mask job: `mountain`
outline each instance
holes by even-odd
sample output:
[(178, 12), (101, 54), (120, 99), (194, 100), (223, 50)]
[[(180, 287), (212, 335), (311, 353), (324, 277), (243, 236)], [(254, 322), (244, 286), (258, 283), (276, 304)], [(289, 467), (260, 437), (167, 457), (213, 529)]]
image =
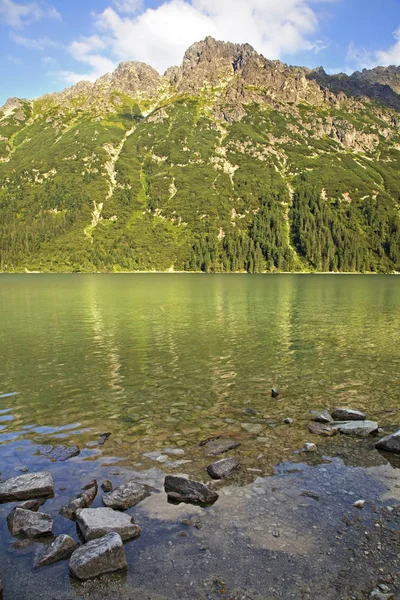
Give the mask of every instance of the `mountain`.
[(379, 68), (350, 76), (329, 76), (321, 69), (311, 70), (266, 59), (247, 44), (231, 44), (208, 38), (188, 48), (180, 67), (172, 67), (162, 76), (150, 66), (137, 62), (126, 62), (94, 83), (82, 82), (60, 93), (48, 94), (36, 100), (10, 98), (0, 110), (0, 270), (7, 271), (40, 270), (45, 271), (199, 270), (208, 271), (345, 271), (400, 272), (400, 118), (399, 67)]

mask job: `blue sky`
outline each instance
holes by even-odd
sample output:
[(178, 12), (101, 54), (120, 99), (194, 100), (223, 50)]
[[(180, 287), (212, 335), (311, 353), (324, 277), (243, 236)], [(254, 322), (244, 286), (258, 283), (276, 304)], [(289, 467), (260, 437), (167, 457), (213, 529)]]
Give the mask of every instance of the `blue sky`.
[(142, 60), (163, 72), (167, 67), (181, 62), (185, 48), (209, 34), (219, 39), (250, 43), (267, 58), (280, 59), (288, 63), (312, 67), (323, 65), (328, 72), (351, 71), (377, 65), (400, 64), (400, 0), (121, 0), (0, 0), (0, 74), (1, 80), (0, 105), (10, 96), (33, 98), (52, 91), (57, 91), (82, 79), (92, 80), (113, 69), (121, 60)]

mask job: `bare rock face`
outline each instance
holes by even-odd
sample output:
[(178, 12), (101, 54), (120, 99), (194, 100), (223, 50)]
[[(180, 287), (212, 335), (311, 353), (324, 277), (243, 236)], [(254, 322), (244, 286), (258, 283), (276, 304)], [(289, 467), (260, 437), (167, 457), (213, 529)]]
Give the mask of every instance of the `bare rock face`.
[(152, 67), (144, 63), (135, 61), (121, 62), (116, 70), (110, 75), (106, 75), (100, 78), (95, 84), (95, 88), (108, 87), (113, 90), (121, 92), (132, 97), (151, 97), (155, 95), (161, 83), (161, 75)]
[(97, 577), (102, 575), (128, 569), (123, 543), (121, 537), (118, 533), (113, 532), (107, 534), (101, 538), (91, 541), (79, 548), (72, 554), (69, 566), (70, 571), (73, 576), (80, 580), (85, 580)]
[(98, 490), (97, 481), (93, 480), (88, 488), (80, 494), (79, 494), (77, 498), (72, 501), (67, 505), (61, 508), (60, 513), (63, 516), (72, 520), (76, 520), (76, 514), (79, 509), (87, 508), (92, 504), (96, 497)]
[(203, 506), (211, 505), (219, 498), (218, 494), (202, 483), (177, 476), (165, 476), (164, 487), (170, 501), (178, 503), (182, 502), (186, 503), (197, 504)]
[(52, 533), (53, 527), (53, 520), (51, 516), (47, 514), (25, 510), (20, 508), (16, 508), (7, 516), (7, 522), (11, 535), (15, 536), (22, 535), (29, 538), (35, 538), (53, 534)]
[(375, 446), (378, 449), (386, 451), (400, 454), (400, 428), (398, 431), (383, 438), (376, 443)]
[(148, 485), (141, 484), (133, 480), (131, 480), (119, 486), (109, 493), (103, 496), (103, 502), (105, 506), (121, 510), (125, 510), (134, 506), (151, 494), (151, 489)]
[(32, 473), (9, 479), (0, 483), (0, 502), (26, 500), (38, 497), (44, 497), (53, 495), (54, 489), (54, 483), (51, 474), (47, 472), (40, 472), (38, 473)]
[(335, 408), (332, 413), (332, 418), (336, 421), (362, 421), (366, 419), (367, 415), (360, 411), (354, 410), (347, 408)]
[(67, 535), (62, 534), (56, 537), (54, 541), (49, 545), (42, 548), (39, 548), (35, 555), (34, 566), (36, 568), (53, 564), (60, 561), (68, 559), (77, 548), (79, 545), (74, 539)]
[(141, 533), (141, 528), (135, 524), (134, 519), (128, 515), (114, 510), (110, 508), (95, 508), (93, 509), (82, 509), (77, 511), (77, 523), (82, 534), (85, 540), (88, 541), (99, 538), (110, 532), (117, 532), (124, 541), (139, 537)]
[(222, 479), (227, 477), (232, 474), (235, 470), (239, 468), (240, 464), (238, 460), (234, 458), (225, 458), (207, 466), (207, 470), (210, 476), (214, 479)]
[(367, 421), (357, 421), (335, 422), (335, 427), (341, 434), (357, 436), (358, 437), (366, 437), (371, 434), (377, 432), (378, 428), (378, 423), (376, 422), (365, 420)]
[(58, 446), (44, 446), (40, 448), (40, 453), (48, 458), (52, 461), (57, 462), (63, 462), (67, 460), (80, 454), (80, 450), (78, 446), (64, 446), (60, 445)]

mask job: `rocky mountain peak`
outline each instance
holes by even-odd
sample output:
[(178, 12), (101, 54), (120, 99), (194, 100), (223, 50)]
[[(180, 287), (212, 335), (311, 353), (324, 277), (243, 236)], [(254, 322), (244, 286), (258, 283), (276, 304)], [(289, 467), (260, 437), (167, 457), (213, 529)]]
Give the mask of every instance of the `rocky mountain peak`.
[(105, 84), (111, 87), (115, 90), (133, 97), (136, 96), (153, 95), (159, 87), (161, 80), (161, 75), (152, 67), (142, 62), (132, 61), (121, 62), (115, 71), (110, 75), (105, 76), (96, 81), (96, 88)]

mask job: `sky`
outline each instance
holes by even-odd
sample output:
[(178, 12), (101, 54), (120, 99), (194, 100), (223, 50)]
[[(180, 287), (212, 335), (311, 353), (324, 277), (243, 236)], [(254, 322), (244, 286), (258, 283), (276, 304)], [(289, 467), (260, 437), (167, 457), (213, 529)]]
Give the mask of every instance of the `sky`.
[(328, 73), (350, 72), (379, 65), (400, 64), (400, 0), (0, 0), (0, 106), (10, 97), (35, 98), (48, 92), (59, 91), (81, 80), (94, 80), (115, 68), (120, 61), (135, 60), (146, 62), (162, 73), (170, 66), (181, 63), (185, 50), (193, 43), (211, 35), (217, 39), (239, 43), (247, 42), (268, 59), (279, 59), (289, 64), (313, 67), (322, 65)]

